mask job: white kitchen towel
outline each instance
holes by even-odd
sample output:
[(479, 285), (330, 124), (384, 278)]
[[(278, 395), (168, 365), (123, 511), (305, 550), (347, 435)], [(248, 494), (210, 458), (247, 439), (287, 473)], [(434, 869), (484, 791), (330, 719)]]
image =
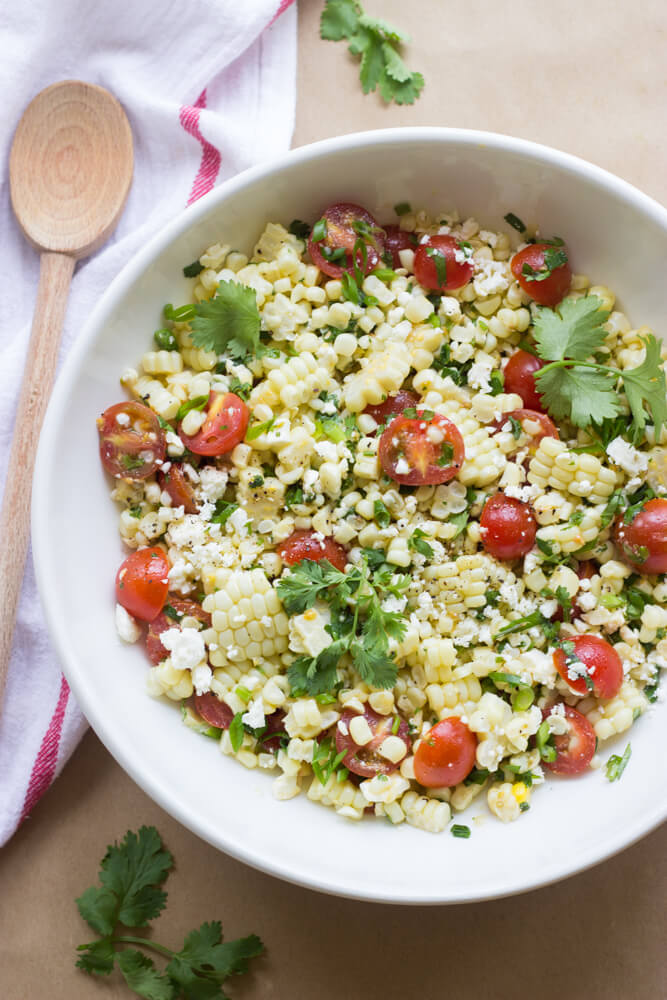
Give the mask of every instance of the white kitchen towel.
[[(77, 78), (108, 88), (122, 103), (132, 127), (135, 155), (134, 180), (124, 213), (112, 238), (95, 256), (76, 267), (63, 336), (61, 360), (89, 315), (97, 299), (128, 259), (170, 218), (222, 180), (289, 147), (294, 121), (296, 62), (296, 10), (292, 0), (172, 0), (118, 0), (114, 4), (97, 0), (35, 0), (29, 5), (4, 4), (0, 14), (3, 55), (0, 65), (0, 139), (2, 158), (0, 215), (3, 238), (0, 295), (4, 320), (0, 334), (0, 488), (4, 489), (10, 445), (38, 278), (38, 255), (26, 244), (11, 213), (6, 166), (13, 133), (24, 108), (41, 89), (62, 79)], [(20, 604), (4, 707), (0, 721), (0, 845), (5, 843), (58, 774), (87, 727), (63, 676), (43, 621), (29, 553)]]

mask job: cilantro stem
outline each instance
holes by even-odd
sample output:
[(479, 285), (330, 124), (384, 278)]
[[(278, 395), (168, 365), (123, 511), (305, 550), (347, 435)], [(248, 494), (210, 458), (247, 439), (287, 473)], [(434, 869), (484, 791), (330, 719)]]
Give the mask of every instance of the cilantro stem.
[(536, 374), (540, 375), (545, 372), (559, 368), (571, 366), (576, 366), (585, 368), (589, 368), (610, 373), (623, 378), (624, 372), (614, 368), (593, 362), (585, 362), (574, 359), (564, 359), (557, 361), (551, 362), (543, 366)]
[(157, 943), (149, 939), (127, 935), (111, 938), (111, 943), (115, 944), (119, 943), (136, 944), (152, 949), (169, 958), (173, 958), (176, 953), (168, 948)]

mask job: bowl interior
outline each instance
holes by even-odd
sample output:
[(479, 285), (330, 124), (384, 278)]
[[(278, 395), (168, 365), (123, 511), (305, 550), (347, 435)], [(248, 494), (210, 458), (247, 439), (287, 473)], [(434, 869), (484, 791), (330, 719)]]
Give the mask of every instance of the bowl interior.
[[(220, 754), (214, 742), (198, 737), (180, 724), (179, 707), (151, 699), (145, 692), (146, 659), (142, 648), (125, 648), (116, 635), (113, 620), (113, 579), (123, 553), (108, 483), (98, 461), (95, 419), (105, 407), (125, 396), (118, 383), (120, 372), (138, 362), (160, 320), (162, 304), (186, 302), (190, 285), (181, 269), (216, 240), (249, 251), (266, 221), (314, 220), (328, 203), (346, 199), (364, 204), (382, 221), (393, 220), (392, 205), (404, 201), (436, 211), (457, 207), (462, 216), (473, 214), (484, 228), (509, 230), (502, 217), (510, 210), (545, 233), (566, 239), (575, 269), (612, 288), (634, 324), (648, 323), (660, 335), (667, 304), (664, 264), (667, 254), (667, 213), (639, 192), (583, 162), (518, 140), (453, 130), (417, 129), (374, 133), (328, 141), (293, 152), (276, 165), (256, 169), (222, 186), (178, 218), (123, 270), (101, 301), (62, 372), (47, 415), (39, 451), (33, 498), (34, 553), (42, 600), (68, 680), (93, 727), (124, 768), (162, 806), (207, 841), (260, 868), (314, 888), (363, 898), (401, 902), (448, 902), (486, 898), (534, 887), (589, 865), (630, 843), (664, 818), (667, 786), (667, 748), (662, 707), (648, 713), (632, 731), (632, 758), (622, 781), (611, 786), (600, 771), (574, 781), (551, 779), (535, 793), (531, 810), (517, 823), (504, 826), (488, 815), (483, 801), (473, 804), (464, 820), (474, 831), (468, 841), (374, 821), (355, 824), (307, 801), (305, 795), (284, 804), (273, 799), (269, 775), (247, 770)], [(603, 748), (603, 759), (626, 744), (623, 738)]]

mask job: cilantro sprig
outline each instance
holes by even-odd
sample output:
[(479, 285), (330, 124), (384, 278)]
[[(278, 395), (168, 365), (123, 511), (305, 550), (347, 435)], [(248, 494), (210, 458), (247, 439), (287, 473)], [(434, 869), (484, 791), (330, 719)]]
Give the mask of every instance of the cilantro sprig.
[(326, 602), (332, 611), (332, 624), (326, 627), (333, 641), (315, 657), (302, 656), (293, 661), (288, 670), (288, 677), (293, 692), (316, 695), (331, 691), (338, 682), (338, 669), (343, 656), (348, 656), (363, 682), (377, 688), (390, 688), (396, 683), (397, 667), (389, 652), (389, 639), (402, 640), (406, 630), (406, 619), (401, 613), (384, 610), (381, 603), (387, 596), (400, 594), (409, 582), (403, 578), (396, 578), (392, 570), (382, 564), (372, 570), (365, 556), (359, 566), (350, 566), (344, 574), (327, 560), (318, 561), (304, 560), (294, 566), (277, 584), (277, 591), (288, 614), (300, 614), (320, 600)]
[(604, 324), (610, 315), (597, 296), (589, 295), (576, 299), (567, 298), (554, 309), (543, 307), (538, 310), (534, 323), (534, 334), (538, 356), (547, 363), (535, 376), (539, 391), (550, 414), (557, 419), (569, 418), (576, 426), (585, 427), (616, 418), (623, 411), (617, 388), (621, 384), (631, 412), (629, 433), (636, 437), (650, 420), (654, 424), (657, 439), (662, 425), (667, 424), (667, 386), (658, 342), (652, 333), (642, 338), (646, 351), (645, 360), (635, 368), (622, 371), (594, 360), (593, 356), (604, 344), (606, 333)]
[(327, 0), (320, 21), (321, 39), (333, 41), (348, 40), (350, 54), (361, 57), (360, 68), (360, 81), (365, 95), (378, 89), (384, 101), (399, 104), (412, 104), (419, 97), (424, 85), (422, 73), (410, 71), (400, 55), (399, 47), (410, 40), (408, 35), (382, 20), (369, 17), (356, 0)]
[[(122, 841), (109, 846), (100, 866), (99, 879), (101, 885), (88, 888), (76, 901), (81, 916), (101, 937), (80, 946), (77, 967), (93, 975), (109, 975), (116, 964), (130, 989), (147, 1000), (229, 1000), (221, 985), (231, 975), (247, 971), (249, 959), (262, 954), (264, 946), (256, 934), (224, 943), (220, 921), (206, 922), (186, 936), (182, 948), (174, 951), (148, 938), (124, 933), (123, 928), (146, 928), (166, 906), (167, 894), (161, 887), (173, 865), (173, 857), (164, 847), (155, 827), (142, 827), (138, 832), (128, 831)], [(169, 960), (162, 972), (157, 969), (152, 959), (136, 948), (125, 945), (135, 945), (156, 952)]]
[(254, 289), (233, 281), (220, 281), (213, 299), (200, 301), (194, 308), (195, 314), (191, 321), (191, 337), (194, 345), (202, 349), (241, 358), (257, 354), (260, 344), (260, 318)]

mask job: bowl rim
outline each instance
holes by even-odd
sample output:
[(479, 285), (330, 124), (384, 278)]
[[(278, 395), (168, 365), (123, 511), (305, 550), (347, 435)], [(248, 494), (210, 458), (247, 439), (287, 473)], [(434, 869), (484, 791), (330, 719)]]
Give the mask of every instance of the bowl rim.
[(547, 871), (522, 880), (507, 879), (507, 885), (491, 893), (467, 891), (448, 895), (402, 894), (390, 889), (371, 892), (362, 888), (342, 887), (324, 869), (318, 878), (303, 876), (295, 867), (284, 864), (228, 838), (199, 817), (185, 814), (177, 795), (144, 770), (126, 752), (96, 704), (92, 690), (77, 670), (70, 652), (66, 623), (56, 616), (49, 597), (51, 584), (58, 579), (48, 555), (49, 539), (48, 460), (62, 415), (86, 353), (115, 309), (118, 301), (149, 265), (171, 243), (234, 193), (287, 167), (357, 147), (394, 144), (432, 143), (489, 147), (516, 154), (586, 178), (645, 215), (650, 215), (667, 234), (667, 208), (638, 188), (596, 164), (543, 144), (495, 132), (435, 126), (412, 126), (354, 132), (304, 145), (236, 174), (181, 211), (161, 229), (125, 264), (103, 293), (65, 359), (55, 384), (41, 431), (36, 458), (31, 504), (32, 545), (35, 575), (46, 622), (65, 676), (84, 715), (111, 755), (149, 797), (185, 827), (219, 850), (261, 871), (297, 885), (328, 894), (366, 901), (404, 905), (436, 905), (482, 901), (507, 897), (546, 886), (598, 864), (637, 842), (667, 819), (667, 803), (657, 799), (654, 807), (610, 834), (605, 842), (571, 860), (550, 865)]

